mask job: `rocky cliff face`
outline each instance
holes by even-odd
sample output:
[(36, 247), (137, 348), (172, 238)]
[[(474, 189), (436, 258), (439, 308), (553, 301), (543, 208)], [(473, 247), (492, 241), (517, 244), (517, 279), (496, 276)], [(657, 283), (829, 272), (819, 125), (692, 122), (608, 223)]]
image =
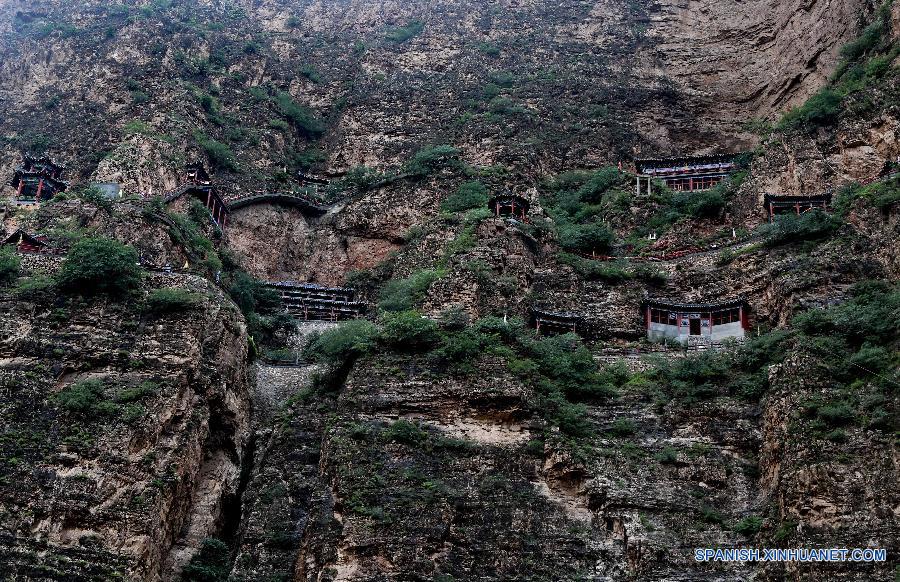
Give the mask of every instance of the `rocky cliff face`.
[[(155, 317), (142, 312), (137, 299), (119, 304), (63, 298), (44, 293), (3, 295), (2, 377), (8, 397), (3, 404), (3, 570), (15, 577), (45, 579), (129, 575), (148, 580), (168, 579), (185, 561), (180, 547), (196, 547), (199, 540), (221, 530), (231, 518), (229, 504), (234, 502), (249, 423), (246, 331), (238, 313), (202, 278), (179, 275), (153, 275), (146, 285), (187, 288), (202, 291), (204, 300), (189, 314)], [(76, 390), (84, 397), (78, 401), (60, 399)], [(85, 394), (89, 386), (100, 386), (95, 393)]]
[[(133, 246), (150, 273), (135, 296), (87, 300), (56, 292), (49, 281), (63, 257), (23, 254), (23, 277), (0, 290), (0, 417), (0, 569), (17, 579), (452, 580), (525, 579), (889, 579), (895, 561), (868, 569), (694, 563), (692, 548), (757, 545), (890, 547), (898, 535), (896, 446), (889, 437), (898, 402), (871, 378), (843, 385), (820, 355), (830, 342), (778, 343), (797, 313), (845, 303), (860, 280), (897, 280), (898, 203), (848, 198), (839, 225), (773, 242), (761, 203), (765, 192), (818, 193), (879, 175), (898, 154), (896, 74), (844, 104), (839, 121), (810, 130), (759, 132), (762, 125), (820, 90), (835, 69), (840, 45), (855, 37), (876, 6), (869, 0), (782, 2), (474, 2), (281, 2), (41, 3), (0, 1), (0, 174), (11, 175), (23, 152), (45, 150), (69, 165), (71, 180), (121, 182), (127, 198), (107, 203), (83, 194), (32, 208), (6, 204), (3, 230), (39, 232), (63, 252), (81, 237), (103, 235)], [(227, 272), (239, 264), (258, 279), (352, 284), (374, 308), (386, 283), (430, 277), (409, 303), (457, 344), (404, 345), (370, 338), (337, 364), (256, 362), (247, 326), (259, 325), (246, 287), (235, 289)], [(576, 171), (655, 154), (751, 150), (756, 156), (726, 190), (717, 212), (666, 216), (675, 202), (635, 194), (624, 173), (615, 178), (615, 200), (594, 200), (580, 209), (611, 229), (617, 261), (594, 261), (561, 251), (564, 235), (555, 186)], [(759, 346), (697, 357), (646, 343), (639, 305), (648, 296), (695, 301), (746, 296)], [(294, 189), (297, 170), (329, 179), (323, 212), (271, 202), (234, 209), (223, 233), (185, 198), (167, 208), (150, 199), (182, 183), (184, 164), (205, 161), (225, 198)], [(536, 308), (577, 313), (586, 348), (573, 338), (543, 342), (517, 327)], [(142, 305), (150, 290), (163, 287), (191, 290), (201, 298), (187, 310), (156, 314)], [(527, 222), (487, 215), (486, 196), (510, 190), (531, 203)], [(842, 398), (856, 406), (826, 435), (810, 404)], [(447, 210), (447, 199), (475, 180), (486, 186), (485, 198), (463, 213)], [(294, 353), (329, 326), (305, 323), (279, 346)], [(479, 319), (503, 338), (473, 348), (462, 330)], [(225, 544), (219, 564), (197, 564), (210, 537)], [(603, 382), (552, 392), (595, 367)], [(869, 366), (878, 358), (860, 350), (852, 364)], [(752, 368), (774, 352), (778, 363)], [(686, 256), (658, 256), (688, 246)]]

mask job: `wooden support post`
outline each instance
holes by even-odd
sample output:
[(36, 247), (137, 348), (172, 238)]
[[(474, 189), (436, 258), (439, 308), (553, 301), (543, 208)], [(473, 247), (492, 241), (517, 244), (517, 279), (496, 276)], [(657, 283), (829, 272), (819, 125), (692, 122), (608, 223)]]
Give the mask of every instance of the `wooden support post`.
[(227, 221), (228, 213), (226, 212), (224, 212), (221, 226), (222, 230), (224, 230)]
[(800, 209), (800, 204), (798, 201), (795, 205), (795, 207), (796, 215), (798, 216), (801, 214)]
[(774, 219), (774, 203), (770, 201), (769, 208), (769, 222), (772, 223)]
[(208, 189), (207, 194), (206, 206), (211, 209), (212, 191)]
[(24, 186), (24, 180), (20, 179), (19, 184), (17, 191), (17, 199), (21, 197)]
[(694, 186), (693, 177), (689, 177), (689, 190), (692, 191), (694, 190)]
[(640, 197), (640, 177), (638, 174), (636, 177), (636, 196)]
[(40, 203), (42, 193), (43, 185), (43, 178), (39, 179), (38, 187), (36, 195), (36, 201)]

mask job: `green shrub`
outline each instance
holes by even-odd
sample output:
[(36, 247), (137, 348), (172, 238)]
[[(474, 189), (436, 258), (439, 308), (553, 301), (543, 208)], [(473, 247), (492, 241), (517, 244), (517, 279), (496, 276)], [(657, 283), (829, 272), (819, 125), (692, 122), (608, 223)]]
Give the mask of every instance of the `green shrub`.
[(9, 285), (19, 277), (21, 270), (21, 261), (12, 249), (8, 247), (4, 247), (0, 249), (0, 286), (5, 286)]
[(145, 381), (138, 385), (125, 388), (120, 391), (116, 396), (116, 401), (120, 403), (130, 403), (142, 400), (156, 394), (158, 390), (158, 385), (150, 381)]
[(321, 76), (314, 67), (310, 64), (306, 64), (300, 67), (299, 72), (301, 75), (310, 81), (317, 84), (322, 82)]
[(55, 289), (56, 284), (53, 278), (47, 275), (37, 274), (18, 281), (14, 291), (17, 297), (24, 300), (37, 301), (48, 301)]
[(480, 208), (486, 206), (488, 202), (488, 190), (480, 181), (469, 181), (460, 185), (455, 192), (446, 198), (442, 203), (441, 207), (444, 212), (460, 212), (475, 208)]
[(756, 535), (762, 527), (763, 519), (757, 516), (749, 516), (744, 518), (735, 524), (732, 529), (735, 532), (750, 538)]
[(800, 215), (790, 214), (777, 217), (774, 223), (768, 226), (766, 244), (772, 246), (794, 242), (810, 240), (818, 240), (828, 237), (838, 230), (843, 223), (839, 219), (820, 210), (816, 209)]
[(380, 292), (378, 305), (381, 310), (388, 311), (407, 311), (413, 309), (424, 297), (428, 289), (433, 282), (441, 278), (445, 273), (441, 270), (424, 270), (413, 273), (409, 278), (389, 281)]
[(195, 135), (195, 139), (213, 164), (217, 167), (231, 171), (236, 171), (239, 169), (233, 152), (227, 145), (211, 138), (201, 133), (197, 132)]
[(138, 255), (132, 247), (124, 245), (115, 240), (103, 238), (85, 238), (75, 244), (69, 251), (57, 276), (57, 280), (61, 289), (65, 291), (86, 295), (106, 294), (111, 295), (123, 295), (135, 290), (141, 282), (142, 271), (138, 264)]
[(325, 131), (325, 127), (324, 123), (313, 110), (309, 108), (296, 103), (289, 93), (285, 92), (278, 92), (275, 97), (275, 102), (276, 106), (282, 115), (294, 125), (303, 136), (310, 138), (319, 138)]
[(173, 288), (159, 288), (150, 292), (146, 300), (147, 309), (152, 313), (159, 314), (167, 314), (188, 311), (195, 308), (200, 304), (201, 298), (197, 293), (191, 292), (183, 289)]
[(417, 424), (406, 420), (398, 420), (390, 425), (384, 432), (385, 439), (392, 442), (413, 446), (418, 446), (424, 443), (428, 438), (428, 433)]
[(778, 125), (781, 130), (796, 127), (812, 127), (827, 126), (835, 124), (841, 111), (842, 96), (832, 88), (823, 88), (811, 97), (801, 106), (786, 113)]
[(633, 420), (619, 418), (606, 430), (610, 435), (621, 438), (633, 435), (637, 429), (636, 425)]
[(182, 570), (182, 580), (186, 582), (223, 582), (228, 579), (230, 567), (230, 552), (228, 546), (220, 540), (213, 538), (205, 538), (199, 551)]
[(339, 365), (352, 360), (369, 350), (378, 335), (378, 328), (370, 322), (365, 320), (354, 320), (342, 324), (338, 327), (325, 331), (309, 345), (307, 353), (314, 359), (335, 365)]
[(418, 311), (404, 311), (396, 313), (385, 313), (383, 319), (383, 325), (380, 338), (386, 344), (398, 349), (409, 349), (413, 350), (431, 347), (436, 344), (440, 337), (438, 325), (433, 321), (424, 317)]
[(446, 337), (438, 351), (438, 355), (455, 368), (468, 371), (473, 368), (472, 364), (480, 358), (485, 341), (485, 338), (473, 330), (463, 330)]
[(453, 146), (447, 145), (438, 145), (419, 150), (404, 166), (404, 171), (409, 175), (415, 177), (424, 177), (442, 168), (458, 164), (459, 150)]
[(424, 28), (424, 23), (414, 19), (403, 26), (389, 29), (385, 34), (385, 38), (390, 41), (396, 43), (402, 43), (412, 38), (420, 33)]
[(103, 382), (96, 380), (86, 380), (72, 385), (65, 388), (53, 396), (52, 400), (61, 408), (70, 413), (83, 416), (98, 414), (108, 414), (113, 411), (105, 399)]
[(609, 251), (614, 240), (614, 234), (610, 228), (601, 222), (592, 222), (585, 224), (564, 224), (559, 227), (559, 233), (560, 245), (566, 250), (579, 252), (604, 254)]
[(481, 53), (488, 56), (498, 56), (501, 52), (499, 47), (494, 43), (482, 41), (476, 44), (476, 49)]

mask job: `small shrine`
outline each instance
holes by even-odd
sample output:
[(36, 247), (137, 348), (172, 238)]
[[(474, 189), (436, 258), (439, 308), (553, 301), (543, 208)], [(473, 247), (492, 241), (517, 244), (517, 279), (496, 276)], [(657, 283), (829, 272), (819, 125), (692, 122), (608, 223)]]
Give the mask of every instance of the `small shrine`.
[(514, 218), (523, 221), (527, 221), (527, 214), (530, 207), (529, 201), (525, 197), (510, 193), (496, 196), (489, 200), (488, 207), (497, 217), (505, 217)]
[(745, 299), (738, 298), (708, 303), (685, 303), (663, 299), (649, 299), (644, 302), (642, 309), (648, 338), (652, 340), (661, 340), (670, 339), (685, 343), (707, 342), (712, 343), (731, 338), (743, 338), (748, 327), (748, 307)]
[(670, 158), (648, 159), (636, 159), (635, 163), (637, 174), (637, 195), (641, 194), (642, 184), (646, 183), (646, 193), (650, 194), (652, 181), (657, 180), (661, 181), (670, 189), (676, 191), (699, 191), (711, 189), (727, 179), (736, 169), (735, 155), (729, 154), (719, 154), (704, 156), (689, 156)]
[(65, 168), (57, 164), (48, 156), (36, 157), (26, 155), (22, 165), (16, 169), (11, 184), (16, 190), (16, 200), (39, 202), (50, 199), (59, 192), (65, 191), (68, 186), (61, 178)]
[(310, 283), (301, 283), (288, 281), (267, 283), (267, 287), (277, 292), (287, 312), (304, 321), (337, 321), (360, 318), (364, 316), (366, 311), (366, 304), (355, 300), (355, 292), (352, 288), (338, 287), (328, 287)]
[(531, 320), (532, 324), (538, 333), (553, 335), (569, 333), (578, 333), (583, 324), (583, 319), (577, 314), (561, 312), (557, 312), (534, 308), (532, 308), (531, 315)]
[(764, 196), (764, 206), (767, 212), (769, 222), (773, 222), (776, 215), (793, 214), (799, 215), (814, 209), (827, 210), (831, 197), (830, 193), (826, 193), (815, 195), (797, 195), (775, 194), (766, 193)]
[(14, 247), (17, 252), (28, 253), (40, 253), (49, 251), (50, 249), (47, 238), (41, 235), (33, 235), (19, 229), (0, 241), (0, 245)]

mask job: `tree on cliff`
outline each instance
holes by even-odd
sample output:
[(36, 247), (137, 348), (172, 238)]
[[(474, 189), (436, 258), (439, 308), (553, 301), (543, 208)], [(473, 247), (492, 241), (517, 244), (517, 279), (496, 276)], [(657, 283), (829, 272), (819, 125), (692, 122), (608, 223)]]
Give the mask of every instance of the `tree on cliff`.
[(87, 238), (76, 243), (68, 253), (57, 278), (60, 289), (84, 295), (96, 295), (100, 294), (115, 295), (125, 294), (137, 288), (140, 283), (142, 271), (138, 263), (138, 255), (133, 248), (111, 239), (103, 238)]

